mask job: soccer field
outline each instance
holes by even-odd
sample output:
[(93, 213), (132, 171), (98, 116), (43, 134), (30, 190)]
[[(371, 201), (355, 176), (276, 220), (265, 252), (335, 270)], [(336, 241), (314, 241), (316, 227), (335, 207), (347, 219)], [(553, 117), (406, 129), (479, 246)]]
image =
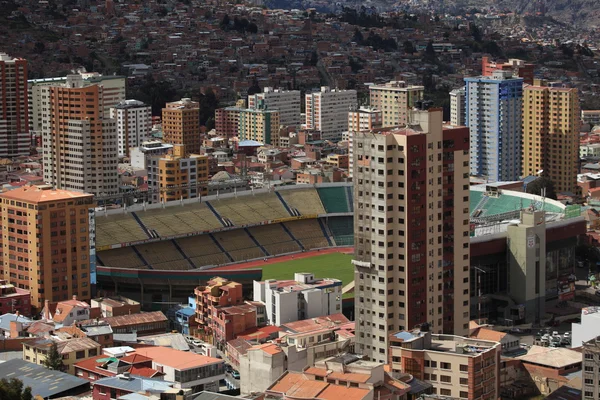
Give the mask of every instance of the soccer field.
[(286, 261), (269, 265), (261, 266), (263, 272), (262, 276), (262, 280), (271, 279), (286, 280), (294, 278), (294, 273), (299, 272), (305, 272), (314, 273), (316, 278), (333, 278), (340, 279), (344, 286), (354, 279), (354, 269), (351, 263), (352, 255), (337, 253), (321, 255), (308, 258)]

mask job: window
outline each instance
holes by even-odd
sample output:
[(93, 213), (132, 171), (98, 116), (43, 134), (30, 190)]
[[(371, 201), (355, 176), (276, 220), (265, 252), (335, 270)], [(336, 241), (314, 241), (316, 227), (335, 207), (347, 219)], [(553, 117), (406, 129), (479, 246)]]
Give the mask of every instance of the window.
[(85, 357), (85, 351), (80, 351), (76, 352), (76, 359), (86, 358)]
[(440, 394), (444, 396), (450, 396), (451, 394), (451, 390), (449, 389), (440, 389)]
[(460, 371), (463, 372), (468, 372), (468, 365), (462, 365), (461, 363), (460, 367)]
[(440, 364), (440, 368), (445, 369), (449, 369), (447, 370), (451, 369), (451, 365), (450, 363), (442, 362)]
[(440, 377), (440, 381), (446, 383), (451, 383), (451, 377), (446, 375), (441, 375)]
[(464, 398), (468, 398), (468, 392), (462, 391), (460, 391), (459, 397)]
[(468, 379), (466, 378), (460, 378), (460, 385), (468, 385)]

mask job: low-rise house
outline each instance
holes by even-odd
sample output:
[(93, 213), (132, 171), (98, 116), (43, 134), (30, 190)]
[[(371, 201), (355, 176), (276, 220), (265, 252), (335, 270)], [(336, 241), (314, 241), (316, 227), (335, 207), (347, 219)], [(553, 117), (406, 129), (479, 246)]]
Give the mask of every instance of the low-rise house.
[[(129, 333), (135, 332), (139, 336), (166, 332), (168, 328), (168, 318), (160, 311), (153, 312), (141, 313), (124, 315), (112, 317), (107, 317), (99, 318), (98, 320), (110, 325), (114, 334)], [(81, 324), (86, 326), (91, 325), (96, 321), (91, 320), (81, 321)]]
[(19, 288), (10, 283), (6, 280), (0, 280), (0, 315), (8, 313), (17, 313), (24, 316), (31, 316), (31, 309), (30, 292), (27, 290)]
[(36, 364), (42, 365), (46, 359), (51, 348), (52, 344), (56, 343), (57, 349), (61, 355), (65, 371), (73, 375), (75, 371), (74, 364), (81, 360), (100, 354), (101, 349), (101, 345), (89, 338), (85, 337), (83, 338), (77, 338), (62, 340), (51, 338), (41, 338), (37, 340), (28, 342), (23, 344), (23, 360)]
[(141, 306), (139, 302), (130, 299), (122, 296), (112, 296), (110, 297), (105, 297), (93, 299), (91, 301), (91, 306), (94, 308), (99, 308), (101, 312), (102, 317), (111, 317), (141, 313)]
[(225, 372), (224, 361), (220, 359), (200, 355), (190, 352), (185, 352), (163, 347), (146, 347), (136, 349), (135, 353), (146, 357), (152, 359), (152, 368), (160, 372), (165, 374), (165, 380), (176, 382), (174, 387), (181, 389), (190, 389), (194, 392), (205, 390), (218, 392), (219, 388), (219, 381), (225, 378)]

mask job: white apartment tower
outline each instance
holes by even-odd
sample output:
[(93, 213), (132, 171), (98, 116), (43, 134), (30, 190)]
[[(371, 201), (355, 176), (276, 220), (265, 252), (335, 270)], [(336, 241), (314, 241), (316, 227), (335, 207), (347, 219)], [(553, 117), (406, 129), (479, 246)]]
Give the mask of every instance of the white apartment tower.
[(403, 81), (392, 81), (382, 85), (372, 85), (369, 87), (370, 93), (370, 106), (382, 111), (382, 119), (383, 127), (404, 126), (408, 121), (408, 114), (411, 109), (416, 106), (417, 101), (423, 100), (424, 87), (408, 85)]
[(0, 158), (11, 158), (24, 155), (29, 155), (31, 143), (29, 131), (27, 87), (27, 60), (19, 58), (12, 58), (4, 53), (0, 53)]
[(119, 156), (129, 156), (129, 148), (134, 147), (138, 147), (145, 140), (149, 137), (152, 126), (152, 114), (151, 107), (138, 100), (125, 100), (110, 109), (110, 118), (116, 121), (118, 141), (118, 148)]
[(45, 182), (61, 189), (85, 192), (98, 196), (118, 194), (118, 176), (117, 169), (118, 157), (116, 124), (114, 120), (104, 117), (103, 87), (99, 85), (86, 86), (79, 75), (68, 76), (66, 85), (48, 87), (49, 99), (48, 118), (44, 119), (42, 127), (43, 164)]
[(357, 109), (357, 94), (356, 90), (346, 90), (332, 89), (329, 87), (321, 87), (320, 91), (305, 94), (306, 110), (306, 128), (319, 131), (321, 132), (322, 139), (331, 140), (336, 140), (341, 139), (342, 133), (348, 130), (348, 114), (349, 110)]
[(280, 124), (286, 126), (298, 126), (302, 123), (301, 116), (301, 92), (298, 90), (293, 90), (275, 89), (271, 87), (265, 87), (263, 92), (248, 96), (248, 108), (258, 108), (260, 103), (266, 107), (266, 109), (279, 111), (280, 119)]
[(450, 97), (450, 119), (451, 125), (456, 126), (465, 126), (466, 123), (465, 118), (466, 113), (465, 110), (465, 87), (453, 90), (449, 93)]
[(377, 131), (354, 133), (354, 224), (356, 228), (354, 240), (356, 351), (375, 361), (387, 363), (388, 339), (391, 333), (428, 323), (432, 332), (462, 335), (468, 333), (469, 313), (469, 140), (468, 128), (442, 127), (442, 109), (411, 111), (408, 127), (386, 128)]

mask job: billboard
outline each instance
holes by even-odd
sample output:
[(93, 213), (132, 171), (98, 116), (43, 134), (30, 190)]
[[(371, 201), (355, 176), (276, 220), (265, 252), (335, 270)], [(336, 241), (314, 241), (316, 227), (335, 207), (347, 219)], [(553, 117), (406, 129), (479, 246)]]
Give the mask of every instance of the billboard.
[(558, 288), (558, 296), (560, 301), (574, 300), (575, 296), (575, 282), (571, 282), (566, 279), (562, 279), (557, 282)]
[(565, 219), (568, 219), (578, 217), (581, 215), (581, 206), (579, 205), (567, 205), (565, 209)]

